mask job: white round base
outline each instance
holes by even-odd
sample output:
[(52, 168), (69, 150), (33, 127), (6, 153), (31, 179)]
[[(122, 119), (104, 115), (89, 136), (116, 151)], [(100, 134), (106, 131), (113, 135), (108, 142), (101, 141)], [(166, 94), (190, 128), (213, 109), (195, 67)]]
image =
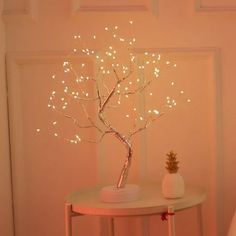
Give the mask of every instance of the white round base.
[(100, 192), (100, 197), (101, 201), (109, 203), (118, 203), (125, 202), (134, 201), (138, 199), (140, 195), (140, 188), (138, 185), (126, 184), (124, 188), (118, 188), (115, 186), (107, 186), (102, 188)]

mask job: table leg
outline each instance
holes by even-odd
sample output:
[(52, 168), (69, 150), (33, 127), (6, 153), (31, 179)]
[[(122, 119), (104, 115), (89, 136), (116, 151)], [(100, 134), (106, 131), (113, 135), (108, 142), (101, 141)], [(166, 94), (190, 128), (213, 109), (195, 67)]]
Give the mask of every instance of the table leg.
[(141, 228), (142, 226), (142, 231), (141, 235), (149, 236), (150, 235), (149, 226), (150, 228), (149, 222), (150, 222), (149, 218), (150, 220), (149, 216), (143, 216), (143, 217), (139, 219), (142, 223)]
[(110, 236), (114, 236), (115, 235), (114, 228), (114, 218), (112, 217), (110, 218), (109, 227), (109, 234)]
[(168, 236), (173, 236), (177, 235), (175, 233), (175, 228), (174, 213), (174, 208), (173, 206), (169, 206), (168, 209)]
[(200, 236), (204, 236), (203, 225), (202, 210), (202, 205), (201, 204), (197, 206), (197, 215), (199, 230), (199, 234)]
[(65, 203), (65, 230), (66, 236), (72, 236), (72, 224), (71, 215), (72, 211), (71, 208), (72, 210), (72, 205), (69, 203)]

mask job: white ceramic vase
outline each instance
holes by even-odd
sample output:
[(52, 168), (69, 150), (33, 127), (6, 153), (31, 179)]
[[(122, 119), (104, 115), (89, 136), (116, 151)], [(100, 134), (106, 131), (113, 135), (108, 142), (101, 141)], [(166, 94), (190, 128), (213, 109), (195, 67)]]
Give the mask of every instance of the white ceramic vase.
[(179, 198), (183, 197), (185, 190), (185, 185), (183, 177), (178, 173), (167, 173), (164, 177), (162, 183), (162, 192), (164, 197), (167, 198), (173, 199), (174, 198)]

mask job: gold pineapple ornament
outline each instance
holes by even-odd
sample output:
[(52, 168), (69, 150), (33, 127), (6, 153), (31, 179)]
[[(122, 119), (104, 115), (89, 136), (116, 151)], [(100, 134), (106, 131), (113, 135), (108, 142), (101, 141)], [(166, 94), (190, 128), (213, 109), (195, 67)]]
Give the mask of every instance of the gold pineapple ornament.
[(166, 154), (167, 158), (166, 163), (166, 168), (168, 172), (165, 175), (162, 182), (162, 192), (164, 197), (167, 198), (179, 198), (183, 197), (185, 190), (185, 186), (183, 178), (178, 172), (179, 168), (179, 161), (177, 161), (177, 153), (170, 151), (170, 152)]
[(171, 151), (167, 154), (165, 155), (167, 155), (166, 168), (167, 169), (169, 173), (177, 173), (178, 169), (179, 169), (178, 165), (179, 161), (177, 161), (177, 153), (175, 153), (172, 151)]

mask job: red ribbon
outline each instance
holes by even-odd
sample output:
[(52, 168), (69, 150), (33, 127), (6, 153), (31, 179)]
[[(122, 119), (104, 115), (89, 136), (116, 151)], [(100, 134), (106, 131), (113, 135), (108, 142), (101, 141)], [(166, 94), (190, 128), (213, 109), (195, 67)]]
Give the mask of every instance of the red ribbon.
[(175, 215), (175, 213), (171, 213), (165, 212), (161, 214), (161, 220), (163, 221), (168, 220), (168, 215)]

